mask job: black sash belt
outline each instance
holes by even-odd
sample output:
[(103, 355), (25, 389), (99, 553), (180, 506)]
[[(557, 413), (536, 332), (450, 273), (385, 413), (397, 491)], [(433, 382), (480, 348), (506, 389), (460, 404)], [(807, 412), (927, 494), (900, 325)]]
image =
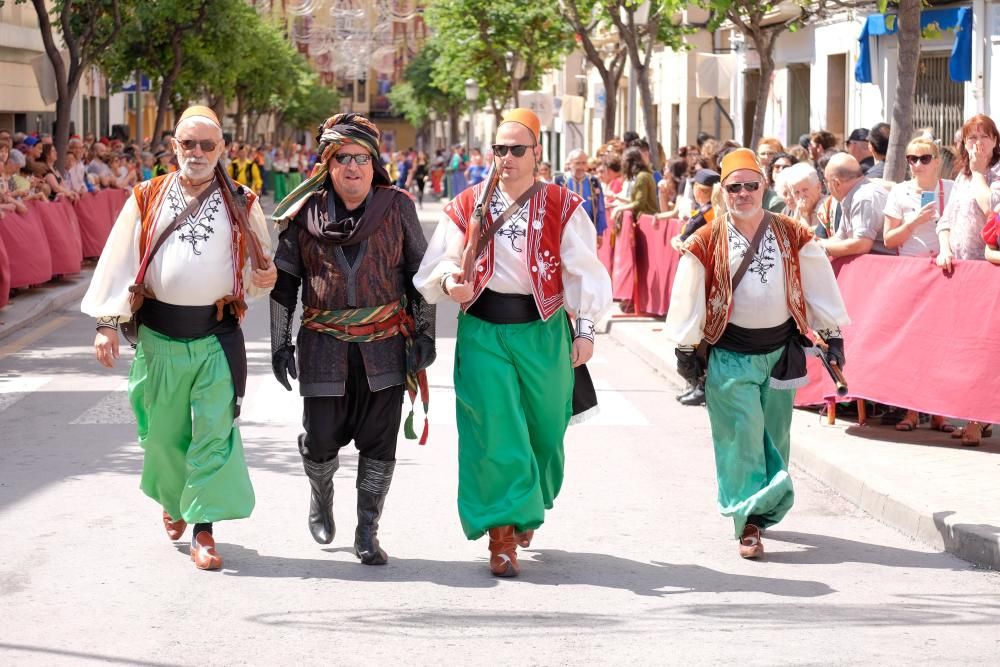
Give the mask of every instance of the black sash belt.
[(214, 335), (218, 340), (224, 352), (231, 374), (235, 392), (235, 415), (239, 417), (242, 400), (245, 394), (248, 370), (244, 337), (237, 318), (226, 308), (222, 321), (216, 320), (218, 310), (215, 305), (199, 306), (183, 306), (165, 303), (152, 298), (146, 298), (139, 312), (142, 326), (147, 326), (155, 331), (171, 338), (186, 339), (194, 339)]
[(485, 288), (480, 295), (467, 311), (471, 315), (488, 322), (495, 324), (526, 324), (541, 319), (533, 295), (499, 293)]
[(783, 348), (783, 353), (772, 370), (771, 379), (787, 385), (779, 385), (778, 388), (789, 388), (788, 384), (806, 377), (806, 361), (803, 346), (810, 343), (799, 332), (794, 320), (790, 317), (786, 322), (775, 327), (756, 329), (743, 328), (733, 324), (728, 324), (715, 347), (739, 353), (753, 355), (767, 354)]

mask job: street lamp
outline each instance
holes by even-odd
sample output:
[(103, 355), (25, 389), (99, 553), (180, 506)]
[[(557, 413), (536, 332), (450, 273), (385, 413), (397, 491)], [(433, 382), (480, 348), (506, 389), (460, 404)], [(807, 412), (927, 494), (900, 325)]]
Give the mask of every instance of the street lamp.
[(471, 152), (472, 144), (472, 122), (475, 105), (479, 98), (479, 86), (475, 79), (469, 77), (465, 82), (465, 97), (469, 104), (469, 117), (467, 129), (467, 147)]

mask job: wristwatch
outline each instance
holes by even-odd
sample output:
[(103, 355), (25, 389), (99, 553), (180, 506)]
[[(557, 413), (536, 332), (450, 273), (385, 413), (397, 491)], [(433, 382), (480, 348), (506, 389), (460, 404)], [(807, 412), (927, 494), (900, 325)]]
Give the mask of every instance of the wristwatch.
[(447, 273), (442, 276), (440, 280), (439, 285), (442, 291), (446, 295), (451, 295), (446, 283), (449, 277), (451, 277)]

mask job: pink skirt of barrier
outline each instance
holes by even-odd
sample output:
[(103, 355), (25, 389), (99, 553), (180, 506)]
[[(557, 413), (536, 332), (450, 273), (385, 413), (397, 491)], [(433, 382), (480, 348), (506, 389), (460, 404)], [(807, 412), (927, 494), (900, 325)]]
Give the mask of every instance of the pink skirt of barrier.
[(60, 201), (48, 202), (34, 201), (28, 203), (29, 216), (37, 220), (45, 233), (51, 257), (52, 275), (76, 274), (80, 272), (83, 255), (80, 225), (72, 205), (68, 202)]
[[(1, 235), (0, 237), (0, 308), (4, 307), (9, 301), (10, 284), (11, 272), (9, 258)], [(0, 226), (4, 221), (0, 220)]]
[(9, 288), (22, 288), (44, 283), (52, 278), (52, 258), (44, 228), (39, 217), (29, 215), (6, 214), (0, 222), (0, 237), (5, 245), (10, 265)]

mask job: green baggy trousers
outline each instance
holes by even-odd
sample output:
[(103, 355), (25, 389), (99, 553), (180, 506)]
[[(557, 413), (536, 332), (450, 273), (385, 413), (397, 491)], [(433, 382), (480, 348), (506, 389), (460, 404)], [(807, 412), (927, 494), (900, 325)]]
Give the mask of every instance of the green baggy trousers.
[(519, 530), (535, 529), (543, 523), (545, 509), (551, 509), (562, 485), (564, 468), (563, 439), (571, 417), (574, 376), (571, 364), (571, 338), (565, 314), (561, 309), (546, 320), (520, 324), (493, 324), (460, 312), (454, 370), (459, 451), (458, 509), (463, 529), (468, 539), (476, 539), (493, 527), (513, 525)]
[(774, 389), (769, 386), (771, 372), (782, 351), (756, 355), (742, 354), (714, 347), (710, 354), (706, 382), (706, 398), (714, 446), (718, 485), (718, 503), (722, 514), (733, 518), (736, 537), (740, 537), (749, 517), (754, 516), (761, 528), (779, 522), (792, 506), (794, 499), (792, 482), (788, 472), (791, 418), (795, 391)]
[(139, 329), (139, 341), (129, 377), (129, 397), (137, 420), (139, 441), (145, 453), (140, 489), (160, 504), (173, 519), (183, 518), (189, 524), (244, 518), (251, 514), (255, 499), (246, 464), (239, 430), (235, 423), (233, 382), (225, 355), (215, 335), (194, 339), (172, 339), (142, 325)]

